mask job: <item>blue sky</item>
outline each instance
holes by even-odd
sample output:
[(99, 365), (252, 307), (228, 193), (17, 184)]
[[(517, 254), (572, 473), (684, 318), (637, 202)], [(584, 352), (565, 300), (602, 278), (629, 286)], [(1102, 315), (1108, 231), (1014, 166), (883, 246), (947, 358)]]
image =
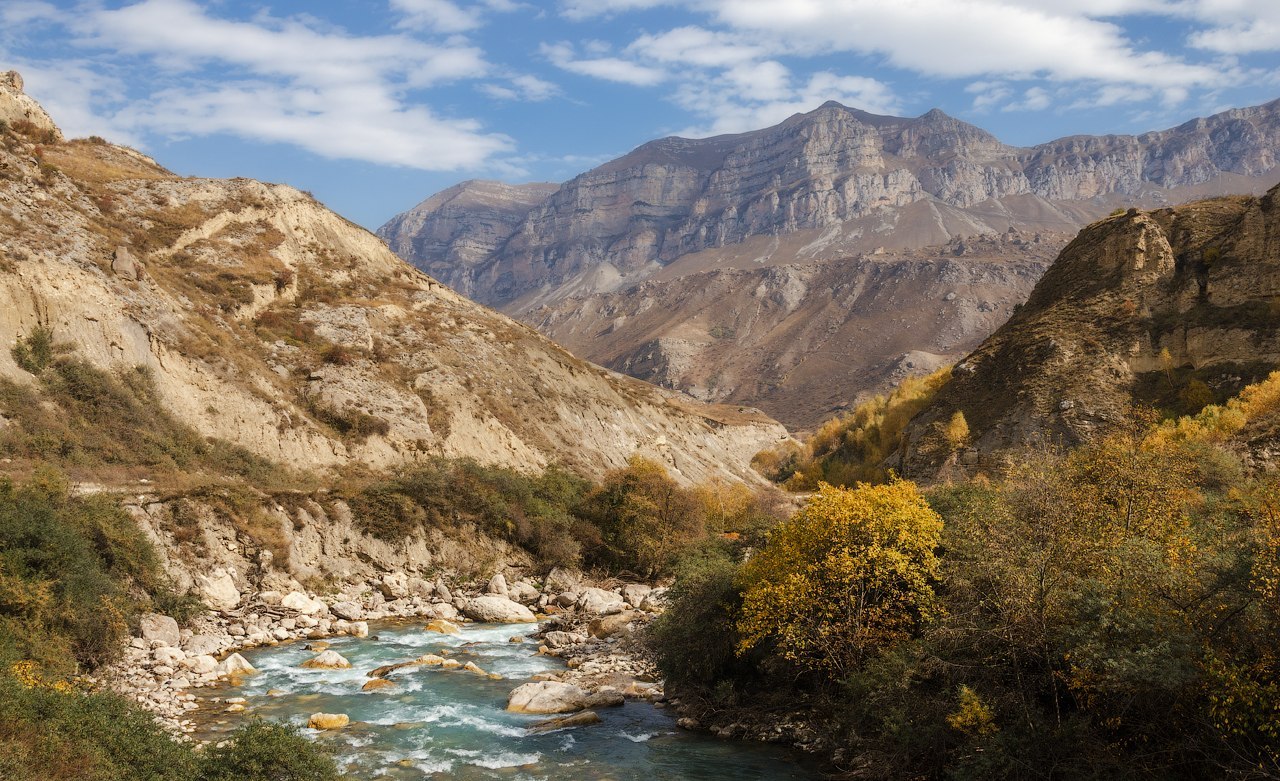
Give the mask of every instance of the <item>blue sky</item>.
[(1280, 0), (582, 0), (346, 0), (126, 0), (78, 2), (0, 0), (0, 69), (20, 69), (28, 88), (72, 137), (95, 134), (138, 147), (181, 175), (252, 177), (305, 188), (346, 217), (372, 228), (442, 188), (467, 178), (561, 181), (653, 138), (671, 134), (698, 136), (765, 127), (830, 99), (875, 112), (915, 116), (935, 107), (979, 125), (1012, 144), (1031, 144), (1074, 133), (1142, 132), (1232, 107), (1258, 104), (1280, 97)]

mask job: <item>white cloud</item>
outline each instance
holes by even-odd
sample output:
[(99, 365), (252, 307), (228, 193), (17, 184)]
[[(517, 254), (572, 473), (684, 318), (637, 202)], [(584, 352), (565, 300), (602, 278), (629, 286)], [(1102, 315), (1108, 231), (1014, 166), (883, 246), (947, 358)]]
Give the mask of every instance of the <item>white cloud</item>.
[(603, 56), (580, 58), (576, 55), (573, 45), (566, 41), (553, 44), (542, 44), (539, 52), (557, 67), (570, 72), (614, 82), (629, 84), (635, 86), (653, 86), (666, 80), (668, 76), (664, 70), (617, 57)]
[[(23, 65), (31, 87), (70, 134), (84, 131), (134, 141), (152, 136), (196, 136), (224, 133), (261, 141), (292, 144), (322, 156), (433, 170), (472, 169), (515, 148), (509, 136), (486, 131), (476, 119), (446, 117), (409, 99), (410, 92), (460, 80), (488, 77), (492, 69), (479, 49), (457, 36), (434, 43), (406, 35), (354, 35), (306, 17), (279, 18), (262, 11), (249, 22), (218, 17), (191, 0), (143, 0), (113, 10), (96, 6), (63, 13), (55, 20), (67, 29), (74, 44), (88, 53), (78, 71), (69, 66)], [(123, 84), (130, 67), (163, 71), (163, 79), (133, 84), (130, 95)], [(93, 56), (104, 56), (120, 75), (109, 80), (92, 70)], [(436, 30), (457, 31), (466, 19), (436, 14)], [(549, 89), (535, 81), (515, 79), (513, 85), (528, 95)], [(401, 10), (427, 12), (431, 2), (395, 0)], [(136, 95), (156, 82), (167, 86), (140, 98)]]
[(773, 87), (756, 93), (727, 77), (708, 81), (688, 81), (679, 88), (675, 97), (677, 103), (696, 115), (703, 117), (708, 124), (685, 129), (679, 135), (696, 137), (748, 131), (776, 124), (797, 113), (809, 112), (829, 99), (873, 113), (890, 114), (900, 111), (900, 104), (890, 88), (877, 80), (859, 76), (843, 76), (829, 72), (817, 72), (800, 84), (788, 83), (785, 89)]
[(1118, 26), (1081, 15), (1068, 15), (1039, 8), (1036, 2), (1015, 3), (1008, 0), (919, 0), (909, 3), (859, 0), (831, 3), (814, 0), (717, 0), (715, 14), (722, 23), (738, 31), (772, 35), (792, 48), (817, 53), (848, 53), (885, 57), (891, 65), (928, 76), (962, 78), (995, 76), (1151, 84), (1157, 86), (1213, 86), (1225, 82), (1224, 73), (1212, 66), (1187, 63), (1159, 51), (1137, 51)]
[(425, 29), (448, 33), (465, 32), (482, 26), (482, 16), (479, 8), (474, 7), (464, 8), (449, 0), (390, 0), (390, 7), (404, 15), (401, 26), (413, 29)]
[(530, 74), (521, 74), (509, 77), (507, 85), (491, 83), (481, 85), (479, 89), (491, 97), (501, 100), (520, 100), (530, 102), (540, 102), (561, 94), (560, 88), (555, 84), (537, 77)]
[(622, 12), (647, 9), (667, 5), (676, 4), (674, 0), (562, 0), (561, 5), (562, 15), (569, 19), (577, 21), (600, 16), (606, 16)]

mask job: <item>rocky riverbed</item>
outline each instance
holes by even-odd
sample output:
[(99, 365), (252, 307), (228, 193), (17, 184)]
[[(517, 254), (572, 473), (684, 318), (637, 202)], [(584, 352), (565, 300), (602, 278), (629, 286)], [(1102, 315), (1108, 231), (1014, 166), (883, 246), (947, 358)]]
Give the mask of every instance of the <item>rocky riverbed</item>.
[(510, 582), (499, 573), (479, 590), (395, 573), (319, 596), (305, 591), (240, 593), (225, 572), (200, 578), (205, 603), (218, 607), (181, 629), (171, 617), (155, 614), (145, 616), (119, 663), (100, 672), (98, 683), (137, 701), (177, 736), (188, 736), (200, 726), (194, 713), (217, 709), (232, 713), (244, 710), (242, 702), (228, 702), (213, 690), (253, 674), (253, 668), (240, 651), (302, 640), (323, 641), (342, 637), (367, 638), (370, 622), (398, 619), (418, 619), (447, 626), (475, 622), (507, 624), (526, 623), (539, 644), (538, 654), (563, 658), (568, 665), (560, 671), (542, 673), (538, 682), (563, 686), (562, 692), (581, 692), (585, 701), (662, 700), (664, 695), (655, 670), (631, 640), (632, 632), (662, 610), (664, 590), (641, 584), (591, 584), (574, 572), (556, 569), (542, 582), (523, 577)]

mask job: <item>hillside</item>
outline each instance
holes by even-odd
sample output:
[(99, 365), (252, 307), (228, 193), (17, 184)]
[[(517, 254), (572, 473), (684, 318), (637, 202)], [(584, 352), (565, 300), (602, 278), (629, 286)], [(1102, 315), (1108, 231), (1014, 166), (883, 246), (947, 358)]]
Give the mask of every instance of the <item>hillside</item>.
[[(660, 460), (685, 482), (720, 476), (751, 476), (747, 462), (761, 446), (786, 434), (778, 423), (746, 408), (708, 406), (621, 376), (577, 359), (530, 329), (471, 302), (396, 258), (377, 238), (290, 187), (242, 179), (216, 180), (180, 177), (133, 150), (95, 139), (63, 142), (52, 121), (21, 90), (21, 79), (10, 73), (0, 85), (0, 117), (23, 117), (5, 125), (0, 148), (0, 343), (0, 378), (43, 397), (43, 388), (7, 348), (46, 327), (62, 350), (110, 373), (145, 368), (162, 407), (205, 437), (215, 437), (294, 468), (391, 467), (432, 456), (473, 457), (483, 462), (531, 471), (556, 461), (595, 477), (638, 453)], [(0, 409), (0, 431), (15, 425), (18, 409)]]
[(1221, 402), (1280, 365), (1276, 302), (1280, 299), (1280, 192), (1278, 186), (1262, 197), (1237, 196), (1212, 199), (1151, 211), (1132, 210), (1088, 226), (1060, 255), (1034, 289), (1025, 306), (953, 370), (953, 378), (909, 425), (899, 463), (902, 473), (927, 479), (952, 453), (938, 444), (938, 424), (961, 412), (969, 426), (969, 446), (958, 458), (971, 467), (998, 466), (1014, 449), (1039, 442), (1075, 446), (1118, 424), (1133, 404), (1153, 405), (1170, 413), (1192, 414), (1206, 403)]

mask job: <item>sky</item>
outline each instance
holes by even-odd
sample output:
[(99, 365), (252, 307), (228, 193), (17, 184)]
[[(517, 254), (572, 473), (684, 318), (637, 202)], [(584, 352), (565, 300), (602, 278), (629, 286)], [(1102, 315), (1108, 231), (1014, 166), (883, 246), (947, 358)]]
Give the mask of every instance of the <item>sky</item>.
[(832, 100), (876, 113), (915, 117), (935, 107), (991, 131), (1008, 144), (1031, 145), (1074, 133), (1132, 133), (1171, 127), (1189, 119), (1280, 98), (1280, 0), (544, 0), (87, 0), (0, 0), (0, 70), (15, 69), (69, 137), (96, 135), (141, 149), (180, 175), (241, 176), (294, 185), (370, 230), (441, 189), (469, 178), (561, 182), (654, 138), (671, 135), (697, 137), (763, 128)]

